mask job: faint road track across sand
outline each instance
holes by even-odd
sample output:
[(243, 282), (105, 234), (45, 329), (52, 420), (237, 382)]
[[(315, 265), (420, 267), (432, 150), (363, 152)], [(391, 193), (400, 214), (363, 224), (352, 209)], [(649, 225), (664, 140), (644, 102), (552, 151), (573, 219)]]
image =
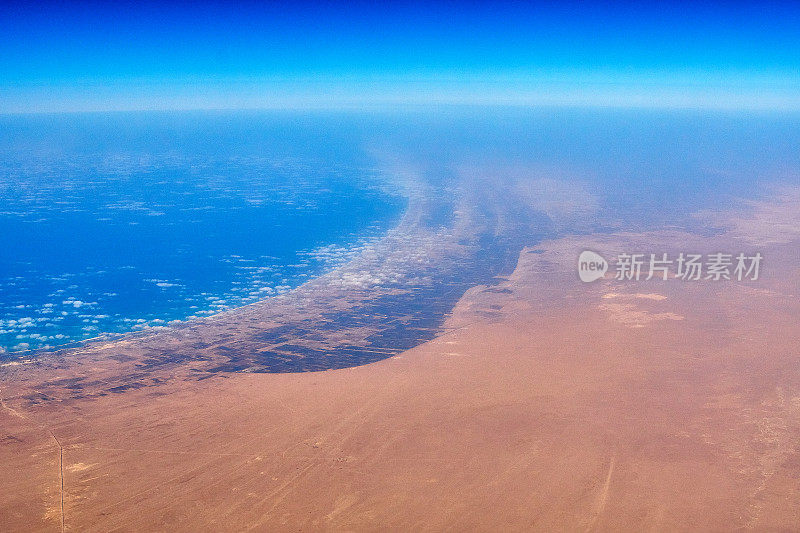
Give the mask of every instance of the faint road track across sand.
[(14, 416), (28, 421), (47, 432), (59, 448), (59, 479), (60, 501), (60, 515), (61, 529), (62, 533), (65, 531), (64, 502), (64, 487), (63, 464), (63, 448), (59, 440), (49, 427), (35, 421), (6, 404), (4, 399), (0, 395), (0, 407)]

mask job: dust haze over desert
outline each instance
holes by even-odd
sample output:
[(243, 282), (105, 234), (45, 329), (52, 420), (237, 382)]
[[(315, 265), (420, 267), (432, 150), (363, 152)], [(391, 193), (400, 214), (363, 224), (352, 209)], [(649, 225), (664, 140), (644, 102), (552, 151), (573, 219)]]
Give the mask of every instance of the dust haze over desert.
[[(717, 6), (644, 8), (452, 7), (224, 6), (87, 7), (68, 4), (12, 11), (7, 26), (16, 39), (0, 59), (14, 70), (0, 81), (0, 531), (792, 531), (800, 529), (800, 116), (796, 55), (780, 45), (796, 36), (797, 9)], [(48, 15), (73, 33), (60, 33)]]

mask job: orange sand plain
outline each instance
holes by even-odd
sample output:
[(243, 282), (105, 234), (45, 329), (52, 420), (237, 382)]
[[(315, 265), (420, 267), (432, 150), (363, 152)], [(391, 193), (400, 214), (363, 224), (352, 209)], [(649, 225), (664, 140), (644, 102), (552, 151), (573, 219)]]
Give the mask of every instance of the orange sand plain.
[(87, 531), (387, 531), (791, 530), (800, 528), (800, 301), (800, 261), (797, 234), (756, 247), (765, 255), (764, 275), (758, 282), (619, 282), (608, 278), (589, 285), (578, 282), (574, 262), (584, 247), (612, 256), (619, 251), (750, 251), (754, 245), (735, 228), (715, 238), (670, 232), (569, 238), (542, 244), (543, 253), (522, 252), (517, 270), (490, 293), (478, 286), (467, 293), (448, 320), (446, 334), (396, 357), (358, 368), (301, 374), (226, 374), (202, 381), (169, 380), (164, 384), (87, 400), (51, 400), (27, 407), (16, 398), (36, 387), (6, 379), (0, 386), (4, 401), (0, 415), (0, 522), (2, 531), (61, 531)]

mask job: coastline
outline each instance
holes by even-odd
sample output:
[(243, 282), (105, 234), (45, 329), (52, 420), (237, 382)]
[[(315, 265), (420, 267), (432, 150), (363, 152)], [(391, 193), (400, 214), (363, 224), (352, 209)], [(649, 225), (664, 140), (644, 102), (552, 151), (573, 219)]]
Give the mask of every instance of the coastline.
[[(109, 331), (87, 338), (47, 347), (24, 350), (4, 351), (0, 350), (0, 362), (12, 362), (26, 359), (31, 360), (46, 357), (52, 354), (71, 353), (90, 347), (95, 344), (134, 339), (161, 331), (171, 331), (194, 325), (249, 306), (263, 304), (278, 296), (294, 291), (340, 267), (344, 264), (340, 261), (329, 268), (324, 268), (299, 284), (283, 292), (254, 301), (228, 307), (203, 316), (191, 316), (170, 319), (160, 315), (154, 322), (167, 325), (152, 325), (149, 320), (144, 326), (131, 328), (126, 331)], [(350, 261), (355, 254), (385, 237), (387, 233), (400, 226), (407, 211), (407, 207), (399, 213), (398, 222), (387, 227), (381, 234), (373, 235), (368, 233), (359, 236), (353, 241), (344, 246), (349, 249), (344, 254), (351, 256), (345, 263)], [(395, 196), (408, 203), (410, 197), (402, 195), (401, 187), (390, 188), (384, 183), (376, 183), (375, 187), (385, 191), (388, 196)], [(317, 250), (298, 250), (298, 255), (312, 257)], [(340, 247), (342, 243), (329, 243), (321, 247), (335, 246)], [(212, 309), (201, 309), (202, 312), (210, 312)], [(212, 296), (225, 297), (225, 293)], [(194, 310), (193, 315), (198, 313)]]
[[(95, 396), (76, 397), (61, 373), (44, 372), (45, 381), (2, 383), (4, 427), (19, 440), (0, 444), (1, 468), (27, 472), (0, 503), (19, 524), (41, 523), (43, 528), (59, 528), (59, 497), (63, 495), (65, 527), (94, 531), (126, 527), (148, 530), (166, 524), (175, 530), (220, 529), (320, 530), (425, 529), (584, 530), (790, 528), (800, 517), (792, 502), (799, 496), (796, 437), (800, 391), (795, 349), (800, 339), (796, 247), (800, 240), (796, 213), (770, 205), (752, 221), (717, 235), (705, 236), (676, 230), (575, 236), (546, 240), (519, 253), (516, 270), (494, 287), (474, 286), (462, 296), (446, 323), (447, 333), (374, 364), (310, 373), (219, 373), (200, 381), (174, 367), (159, 386), (134, 388)], [(787, 225), (789, 215), (794, 236), (762, 248), (772, 262), (761, 280), (751, 283), (617, 282), (609, 278), (590, 285), (580, 283), (573, 269), (578, 251), (587, 247), (609, 256), (620, 250), (658, 245), (668, 250), (689, 246), (701, 252), (743, 246), (775, 217)], [(14, 416), (10, 407), (56, 434), (63, 447), (64, 489), (58, 491), (58, 455), (46, 432)]]
[[(46, 353), (25, 367), (45, 373), (58, 373), (62, 377), (53, 386), (68, 385), (71, 398), (88, 398), (140, 388), (157, 386), (177, 375), (190, 381), (204, 380), (215, 375), (242, 372), (304, 372), (363, 365), (395, 355), (436, 337), (459, 298), (472, 286), (496, 282), (495, 277), (514, 269), (521, 247), (537, 242), (547, 232), (548, 218), (541, 214), (509, 204), (504, 191), (489, 191), (476, 187), (454, 187), (448, 182), (433, 185), (421, 177), (406, 187), (408, 206), (398, 225), (347, 263), (284, 294), (198, 320), (155, 331), (135, 332), (112, 339), (101, 339), (72, 348)], [(92, 368), (91, 377), (80, 368)]]

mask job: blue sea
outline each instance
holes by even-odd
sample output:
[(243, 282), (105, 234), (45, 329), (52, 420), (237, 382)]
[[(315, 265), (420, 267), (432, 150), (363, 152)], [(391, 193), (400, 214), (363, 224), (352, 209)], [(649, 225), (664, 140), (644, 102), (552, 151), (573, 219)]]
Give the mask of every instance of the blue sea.
[(294, 121), (274, 121), (261, 128), (251, 123), (231, 124), (229, 116), (85, 116), (4, 118), (3, 162), (0, 171), (0, 353), (55, 347), (102, 335), (165, 326), (173, 321), (205, 316), (288, 291), (348, 259), (353, 253), (397, 223), (405, 200), (390, 188), (378, 172), (351, 158), (335, 157), (323, 150), (306, 150), (300, 135), (294, 135), (295, 147), (284, 144)]
[[(766, 193), (781, 181), (797, 185), (800, 166), (800, 121), (794, 116), (677, 111), (539, 110), (461, 108), (370, 113), (183, 112), (0, 116), (0, 353), (8, 357), (69, 344), (99, 336), (160, 327), (278, 295), (346, 262), (398, 224), (408, 204), (408, 176), (434, 183), (438, 205), (455, 209), (456, 201), (447, 197), (464, 170), (515, 183), (509, 190), (528, 190), (525, 200), (548, 211), (537, 238), (559, 232), (628, 231), (698, 225), (692, 214), (705, 209), (727, 208)], [(428, 213), (426, 220), (447, 220), (452, 213)], [(523, 234), (510, 240), (527, 242)]]

